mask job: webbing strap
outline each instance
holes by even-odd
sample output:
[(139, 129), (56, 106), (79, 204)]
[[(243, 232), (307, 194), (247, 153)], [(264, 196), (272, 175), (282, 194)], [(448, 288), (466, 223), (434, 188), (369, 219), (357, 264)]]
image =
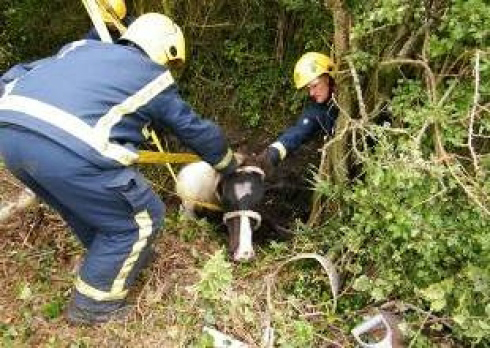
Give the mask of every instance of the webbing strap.
[(152, 163), (152, 164), (159, 163), (163, 164), (168, 163), (187, 163), (196, 162), (200, 161), (200, 157), (194, 154), (190, 153), (175, 153), (163, 152), (143, 151), (139, 151), (139, 157), (137, 163), (143, 164), (147, 164)]

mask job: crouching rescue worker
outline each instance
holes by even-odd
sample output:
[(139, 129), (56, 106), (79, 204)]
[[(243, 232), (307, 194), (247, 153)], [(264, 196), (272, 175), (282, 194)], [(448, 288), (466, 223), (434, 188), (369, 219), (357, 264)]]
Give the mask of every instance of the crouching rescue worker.
[(286, 156), (301, 147), (301, 145), (322, 133), (326, 136), (333, 136), (335, 124), (339, 111), (332, 97), (335, 89), (335, 82), (332, 74), (335, 69), (335, 65), (329, 57), (323, 54), (316, 52), (307, 52), (296, 63), (294, 71), (294, 81), (297, 89), (307, 88), (309, 93), (310, 100), (305, 107), (301, 115), (296, 124), (287, 129), (279, 136), (277, 140), (267, 147), (258, 157), (259, 161), (268, 175), (272, 174), (279, 163), (286, 158)]
[(126, 295), (135, 278), (147, 261), (156, 232), (163, 224), (164, 204), (133, 165), (138, 159), (137, 147), (145, 140), (143, 133), (147, 126), (169, 129), (184, 143), (219, 171), (226, 175), (235, 171), (236, 161), (220, 128), (214, 123), (201, 119), (180, 97), (168, 65), (186, 60), (184, 38), (180, 28), (169, 17), (151, 12), (136, 19), (116, 45), (92, 40), (83, 40), (66, 45), (59, 53), (16, 81), (0, 100), (0, 153), (10, 171), (41, 198), (60, 213), (87, 250), (75, 284), (74, 295), (66, 311), (68, 320), (74, 323), (94, 323), (103, 322), (127, 312)]

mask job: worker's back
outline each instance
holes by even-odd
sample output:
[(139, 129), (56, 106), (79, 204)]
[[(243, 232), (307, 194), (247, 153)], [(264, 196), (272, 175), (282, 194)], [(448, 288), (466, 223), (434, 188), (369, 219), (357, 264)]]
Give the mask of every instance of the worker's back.
[[(109, 140), (124, 144), (137, 145), (144, 141), (141, 129), (146, 125), (152, 123), (152, 111), (147, 110), (148, 102), (159, 93), (173, 84), (173, 80), (166, 68), (153, 62), (135, 47), (104, 43), (92, 40), (83, 40), (66, 45), (58, 55), (38, 65), (13, 83), (9, 90), (9, 97), (3, 99), (7, 106), (2, 106), (0, 112), (0, 121), (12, 121), (11, 109), (18, 110), (15, 120), (16, 124), (43, 134), (71, 148), (76, 147), (86, 157), (93, 158), (90, 149), (83, 149), (84, 144), (79, 142), (66, 134), (79, 131), (81, 123), (72, 117), (61, 117), (57, 122), (52, 110), (39, 111), (39, 107), (36, 103), (37, 112), (27, 108), (25, 100), (33, 100), (55, 108), (80, 120), (91, 128), (87, 128), (88, 132), (96, 132), (95, 128), (97, 124), (97, 131), (108, 132)], [(102, 116), (107, 115), (111, 111), (110, 115), (104, 117), (103, 125), (100, 120)], [(18, 107), (12, 108), (13, 103), (21, 103)], [(112, 109), (117, 105), (121, 105), (116, 110)], [(123, 119), (128, 114), (132, 115)]]

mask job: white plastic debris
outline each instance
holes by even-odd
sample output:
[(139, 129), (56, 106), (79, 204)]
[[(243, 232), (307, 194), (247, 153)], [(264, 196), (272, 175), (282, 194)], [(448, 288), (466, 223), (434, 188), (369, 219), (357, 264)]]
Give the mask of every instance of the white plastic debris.
[(33, 205), (37, 202), (35, 194), (29, 189), (25, 188), (19, 195), (15, 201), (7, 202), (6, 203), (0, 202), (0, 223), (9, 218), (14, 214), (18, 212), (26, 209)]
[(273, 348), (274, 344), (275, 336), (275, 332), (274, 328), (270, 327), (266, 327), (264, 330), (262, 338), (262, 342), (261, 347), (266, 348)]
[(237, 340), (232, 337), (221, 332), (215, 329), (208, 327), (203, 327), (203, 332), (207, 333), (214, 338), (214, 348), (247, 348), (250, 347), (246, 344), (242, 342)]
[[(393, 348), (393, 332), (390, 324), (386, 318), (381, 314), (376, 315), (376, 316), (369, 318), (357, 326), (351, 331), (356, 340), (362, 348)], [(385, 332), (385, 336), (379, 341), (374, 343), (368, 343), (364, 341), (360, 336), (381, 328), (384, 328)]]

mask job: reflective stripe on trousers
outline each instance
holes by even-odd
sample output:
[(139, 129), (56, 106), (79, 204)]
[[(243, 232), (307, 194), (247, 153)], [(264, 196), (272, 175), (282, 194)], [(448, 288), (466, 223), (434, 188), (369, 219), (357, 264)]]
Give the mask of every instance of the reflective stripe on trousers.
[(0, 128), (0, 153), (4, 158), (5, 163), (12, 173), (34, 191), (40, 198), (45, 200), (64, 216), (73, 215), (77, 219), (65, 219), (88, 248), (76, 285), (77, 290), (83, 295), (78, 297), (82, 307), (96, 306), (102, 302), (121, 299), (126, 296), (128, 288), (137, 276), (143, 255), (147, 252), (163, 219), (164, 205), (158, 196), (154, 194), (145, 179), (133, 168), (122, 168), (103, 170), (46, 138), (24, 129), (9, 126)]

